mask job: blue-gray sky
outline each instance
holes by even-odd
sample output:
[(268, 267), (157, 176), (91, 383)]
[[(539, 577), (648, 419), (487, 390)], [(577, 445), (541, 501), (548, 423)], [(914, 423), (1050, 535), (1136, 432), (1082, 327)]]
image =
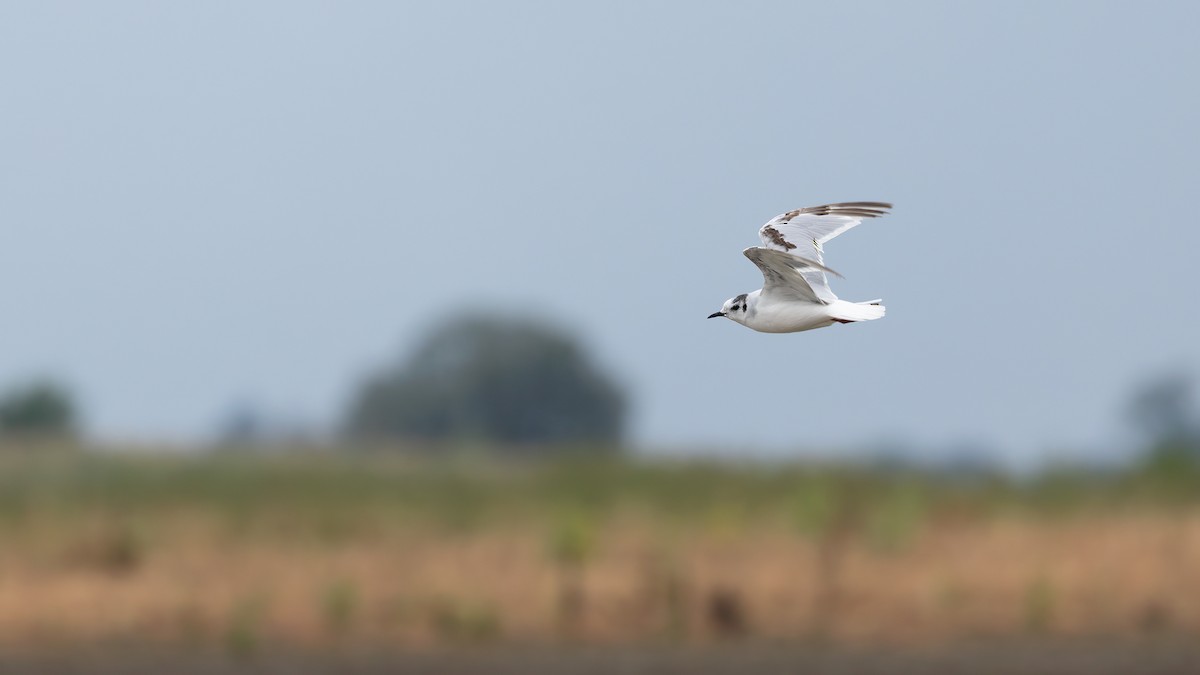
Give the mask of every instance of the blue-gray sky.
[[(541, 312), (578, 331), (636, 395), (633, 439), (645, 446), (726, 448), (731, 452), (843, 447), (899, 439), (924, 447), (982, 441), (1016, 463), (1110, 443), (1123, 429), (1119, 414), (1130, 387), (1155, 370), (1200, 366), (1195, 193), (1200, 183), (1199, 5), (1178, 3), (702, 3), (314, 3), (6, 3), (0, 7), (0, 202), (2, 206), (0, 384), (52, 373), (78, 389), (92, 433), (102, 438), (201, 439), (237, 400), (328, 424), (335, 419), (361, 373), (404, 352), (446, 310), (469, 305)], [(704, 318), (730, 296), (759, 287), (759, 272), (739, 254), (766, 219), (789, 208), (841, 200), (893, 200), (896, 213), (850, 232), (827, 247), (827, 261), (848, 277), (833, 288), (846, 299), (885, 298), (885, 320), (792, 335), (765, 335)]]

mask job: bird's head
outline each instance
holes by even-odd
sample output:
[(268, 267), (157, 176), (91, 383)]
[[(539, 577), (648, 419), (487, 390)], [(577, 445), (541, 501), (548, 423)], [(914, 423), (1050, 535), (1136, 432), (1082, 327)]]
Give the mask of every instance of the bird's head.
[(720, 311), (714, 313), (708, 316), (708, 318), (726, 317), (739, 323), (744, 323), (747, 311), (748, 294), (744, 293), (725, 301)]

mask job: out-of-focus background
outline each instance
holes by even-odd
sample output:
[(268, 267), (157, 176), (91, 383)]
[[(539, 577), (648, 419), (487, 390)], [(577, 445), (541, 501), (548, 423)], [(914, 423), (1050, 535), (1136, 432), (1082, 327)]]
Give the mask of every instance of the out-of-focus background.
[[(1187, 672), (1200, 654), (1200, 430), (1195, 195), (1200, 176), (1198, 7), (1191, 3), (533, 3), (39, 3), (0, 6), (0, 202), (3, 214), (0, 283), (0, 668), (17, 671), (329, 672), (990, 672)], [(762, 280), (740, 253), (770, 216), (800, 206), (847, 200), (894, 201), (896, 209), (827, 245), (844, 298), (885, 298), (886, 320), (792, 335), (766, 335), (704, 317)]]

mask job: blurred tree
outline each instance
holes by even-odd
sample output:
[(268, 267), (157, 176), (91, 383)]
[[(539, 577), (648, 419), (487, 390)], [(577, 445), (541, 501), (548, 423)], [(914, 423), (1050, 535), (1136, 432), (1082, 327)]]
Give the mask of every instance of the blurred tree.
[(262, 415), (255, 406), (243, 402), (234, 407), (222, 422), (220, 430), (217, 434), (218, 442), (225, 444), (240, 444), (255, 443), (262, 440), (265, 426)]
[(485, 316), (468, 316), (451, 321), (434, 330), (407, 362), (369, 379), (360, 390), (347, 415), (345, 430), (355, 437), (430, 440), (474, 439), (490, 441), (506, 446), (584, 443), (610, 447), (621, 439), (626, 405), (622, 391), (591, 363), (576, 340), (548, 326), (527, 320)]
[(75, 429), (75, 408), (66, 389), (50, 381), (37, 381), (13, 389), (0, 397), (0, 435), (31, 437), (71, 436)]
[(318, 442), (318, 435), (310, 424), (302, 417), (275, 412), (248, 401), (242, 401), (234, 404), (218, 423), (213, 441), (216, 449), (242, 451), (297, 450), (312, 446)]
[(263, 442), (267, 435), (267, 425), (263, 413), (254, 405), (248, 402), (239, 402), (229, 411), (224, 419), (219, 423), (216, 441), (218, 446), (235, 446), (239, 447), (252, 446)]
[(1129, 404), (1129, 417), (1139, 432), (1143, 434), (1148, 444), (1148, 458), (1151, 462), (1173, 464), (1183, 461), (1193, 462), (1200, 458), (1200, 425), (1197, 421), (1193, 398), (1193, 382), (1187, 374), (1174, 371), (1149, 381), (1134, 393)]

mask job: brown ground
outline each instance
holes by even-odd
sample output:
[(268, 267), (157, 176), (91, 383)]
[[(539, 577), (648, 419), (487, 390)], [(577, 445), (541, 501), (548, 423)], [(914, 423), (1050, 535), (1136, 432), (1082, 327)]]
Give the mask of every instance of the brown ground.
[(691, 648), (644, 647), (551, 649), (475, 648), (452, 651), (367, 651), (348, 653), (273, 652), (244, 657), (224, 653), (179, 651), (142, 651), (119, 648), (27, 656), (0, 655), (0, 672), (75, 675), (97, 673), (203, 675), (258, 673), (265, 675), (376, 675), (402, 673), (429, 675), (609, 675), (768, 675), (777, 674), (832, 675), (1007, 675), (1015, 674), (1076, 675), (1193, 675), (1200, 660), (1200, 648), (1182, 642), (1118, 643), (1095, 642), (1065, 643), (1029, 642), (970, 644), (921, 649), (883, 649), (805, 648), (745, 644)]
[(1194, 581), (1200, 562), (1200, 517), (1163, 512), (1046, 520), (1012, 517), (965, 523), (928, 524), (906, 540), (886, 546), (854, 534), (806, 538), (783, 526), (735, 529), (716, 526), (666, 532), (629, 518), (600, 529), (586, 552), (553, 560), (544, 531), (518, 525), (460, 532), (401, 526), (329, 539), (255, 533), (234, 535), (199, 516), (164, 517), (152, 531), (133, 534), (109, 521), (84, 524), (73, 535), (42, 535), (36, 526), (9, 535), (0, 556), (0, 641), (19, 650), (85, 645), (138, 644), (215, 650), (241, 658), (295, 648), (355, 650), (552, 645), (628, 646), (648, 655), (645, 645), (834, 645), (839, 648), (932, 649), (942, 646), (1002, 641), (1142, 644), (1146, 641), (1177, 640), (1200, 633), (1200, 595)]

